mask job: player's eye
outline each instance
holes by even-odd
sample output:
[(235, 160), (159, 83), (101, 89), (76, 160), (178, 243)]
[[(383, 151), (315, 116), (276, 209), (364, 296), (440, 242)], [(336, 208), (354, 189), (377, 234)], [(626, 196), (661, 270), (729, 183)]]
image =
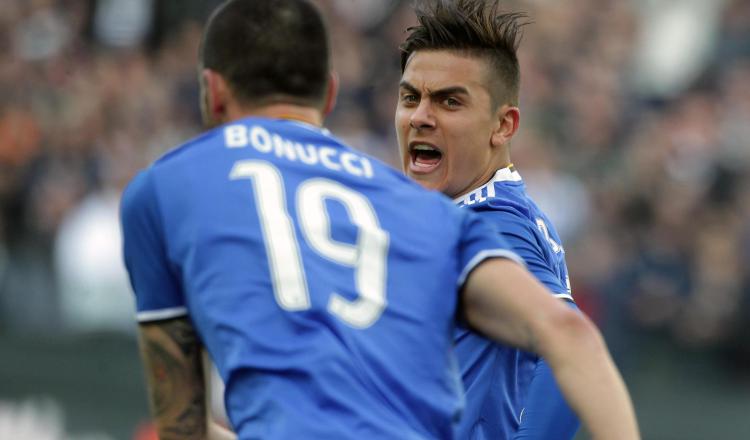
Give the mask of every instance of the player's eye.
[(401, 95), (401, 102), (405, 104), (415, 104), (419, 102), (419, 97), (415, 94), (407, 93)]
[(458, 107), (462, 104), (461, 103), (458, 99), (452, 97), (448, 97), (443, 100), (444, 105), (445, 105), (452, 108)]

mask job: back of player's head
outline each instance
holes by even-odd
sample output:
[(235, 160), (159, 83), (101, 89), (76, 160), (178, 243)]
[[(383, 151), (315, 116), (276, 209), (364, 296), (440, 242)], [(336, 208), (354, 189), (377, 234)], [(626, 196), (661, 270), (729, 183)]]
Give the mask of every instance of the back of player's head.
[(401, 69), (403, 73), (411, 55), (418, 50), (451, 50), (477, 57), (485, 60), (493, 75), (492, 94), (496, 104), (507, 103), (517, 105), (520, 80), (520, 68), (516, 53), (521, 39), (521, 29), (527, 22), (525, 13), (514, 12), (506, 13), (500, 11), (500, 0), (418, 0), (415, 9), (419, 25), (408, 28), (409, 35), (401, 46)]
[(308, 0), (229, 0), (220, 6), (210, 17), (205, 30), (200, 52), (200, 60), (203, 68), (211, 69), (224, 77), (238, 101), (244, 104), (256, 106), (274, 103), (288, 103), (317, 106), (322, 105), (325, 98), (329, 75), (329, 49), (328, 36), (321, 14)]

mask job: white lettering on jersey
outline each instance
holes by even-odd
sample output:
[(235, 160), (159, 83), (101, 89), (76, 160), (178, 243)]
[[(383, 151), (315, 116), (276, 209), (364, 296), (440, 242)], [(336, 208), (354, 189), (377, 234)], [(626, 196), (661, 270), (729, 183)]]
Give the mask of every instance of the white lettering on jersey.
[(481, 203), (487, 200), (482, 193), (485, 188), (484, 186), (471, 192), (464, 197), (465, 205), (468, 206), (474, 205), (476, 203)]
[(298, 157), (304, 164), (309, 165), (314, 165), (318, 163), (318, 157), (316, 153), (315, 147), (312, 145), (308, 145), (304, 147), (299, 143), (295, 143), (295, 148), (297, 152)]
[(562, 246), (553, 240), (550, 236), (547, 226), (541, 218), (536, 218), (536, 224), (539, 230), (542, 232), (554, 253), (559, 253), (563, 250)]
[(294, 147), (294, 143), (276, 134), (272, 135), (275, 151), (276, 157), (285, 157), (287, 160), (294, 161), (296, 160), (296, 155)]
[(328, 147), (323, 147), (318, 150), (320, 156), (321, 162), (325, 167), (336, 171), (341, 170), (341, 165), (331, 160), (331, 157), (336, 155), (336, 150), (332, 148)]
[[(272, 148), (272, 142), (269, 133), (261, 127), (253, 127), (250, 132), (250, 141), (255, 149), (261, 152), (266, 153), (270, 152)], [(233, 129), (240, 132), (242, 129), (247, 130), (246, 126), (236, 125), (227, 127), (227, 130)], [(247, 147), (247, 141), (243, 144), (236, 147)]]
[(228, 148), (241, 148), (246, 146), (248, 142), (247, 133), (246, 127), (238, 125), (234, 125), (226, 128), (224, 132), (225, 138), (225, 143)]
[(356, 167), (355, 164), (358, 158), (358, 156), (349, 152), (345, 152), (341, 154), (340, 159), (344, 169), (351, 174), (358, 176), (363, 176), (365, 172), (361, 169)]
[(260, 153), (273, 154), (279, 158), (312, 166), (319, 164), (332, 171), (344, 172), (359, 177), (364, 177), (369, 179), (373, 177), (373, 168), (371, 162), (366, 157), (352, 152), (340, 150), (329, 146), (309, 144), (303, 145), (299, 142), (295, 142), (275, 133), (270, 133), (266, 128), (257, 125), (249, 127), (241, 124), (234, 124), (225, 127), (224, 132), (225, 144), (227, 148), (246, 148), (250, 146)]

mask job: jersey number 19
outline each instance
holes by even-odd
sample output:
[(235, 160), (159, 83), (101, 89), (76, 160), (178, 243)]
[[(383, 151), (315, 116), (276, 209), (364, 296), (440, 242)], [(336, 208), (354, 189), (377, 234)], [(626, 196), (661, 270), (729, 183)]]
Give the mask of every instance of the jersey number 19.
[[(337, 264), (353, 268), (355, 272), (355, 284), (359, 297), (354, 301), (350, 301), (333, 291), (327, 305), (328, 311), (355, 328), (367, 328), (377, 321), (386, 305), (386, 283), (389, 236), (380, 226), (376, 213), (369, 201), (364, 195), (333, 180), (322, 178), (310, 178), (300, 184), (296, 192), (296, 208), (300, 228), (308, 245), (323, 257)], [(306, 278), (293, 221), (287, 209), (284, 182), (280, 171), (269, 162), (254, 160), (237, 161), (229, 174), (230, 180), (249, 179), (254, 183), (255, 202), (261, 225), (276, 301), (282, 309), (289, 311), (302, 311), (311, 308), (311, 303)], [(331, 224), (325, 203), (327, 199), (336, 200), (344, 206), (352, 223), (359, 229), (355, 245), (334, 241), (331, 234)]]

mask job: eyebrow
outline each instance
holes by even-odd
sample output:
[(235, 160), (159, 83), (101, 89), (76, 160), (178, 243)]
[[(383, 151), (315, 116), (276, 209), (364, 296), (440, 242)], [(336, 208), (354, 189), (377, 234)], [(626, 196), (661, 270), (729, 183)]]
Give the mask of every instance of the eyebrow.
[[(465, 95), (469, 95), (468, 91), (465, 87), (459, 86), (452, 86), (429, 92), (429, 95), (435, 97), (441, 97), (445, 96), (462, 94)], [(399, 85), (400, 88), (405, 89), (410, 92), (415, 94), (422, 95), (417, 88), (408, 82), (404, 80), (402, 80)]]

